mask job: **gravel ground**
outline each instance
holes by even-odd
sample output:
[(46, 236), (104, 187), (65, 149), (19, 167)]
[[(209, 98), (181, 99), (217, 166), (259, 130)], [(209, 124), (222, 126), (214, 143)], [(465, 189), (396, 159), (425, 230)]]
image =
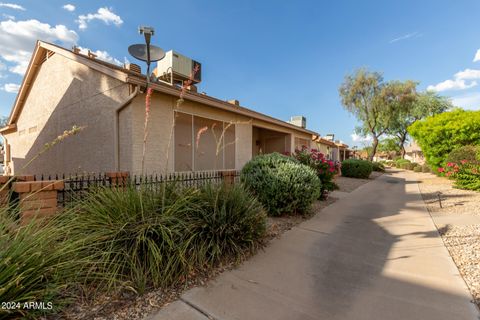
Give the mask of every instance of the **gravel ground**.
[[(202, 286), (215, 277), (224, 271), (233, 269), (241, 262), (227, 261), (214, 269), (206, 270), (193, 274), (180, 285), (164, 290), (159, 290), (151, 291), (141, 296), (137, 296), (129, 292), (123, 292), (117, 295), (106, 295), (78, 302), (61, 315), (50, 317), (50, 319), (91, 320), (119, 320), (142, 319), (155, 312), (161, 308), (178, 299), (184, 291), (196, 286)], [(267, 234), (263, 244), (264, 246), (268, 246), (268, 242), (273, 239), (279, 237), (288, 230), (318, 213), (324, 208), (337, 200), (336, 198), (330, 197), (324, 201), (316, 201), (313, 206), (311, 214), (306, 216), (293, 216), (269, 217), (267, 221)], [(255, 253), (247, 252), (243, 260), (244, 261)]]
[(471, 225), (469, 226), (449, 226), (441, 230), (442, 238), (458, 268), (468, 286), (476, 304), (480, 308), (480, 225)]
[(351, 192), (356, 189), (360, 186), (382, 175), (384, 173), (378, 172), (372, 172), (369, 178), (370, 179), (363, 179), (349, 178), (340, 176), (335, 178), (335, 182), (339, 187), (339, 191), (344, 192)]
[[(420, 191), (429, 211), (436, 216), (454, 216), (459, 217), (464, 216), (463, 220), (467, 221), (469, 216), (480, 216), (480, 192), (456, 189), (452, 188), (452, 181), (432, 174), (421, 173), (417, 173), (416, 176), (419, 182)], [(460, 225), (455, 225), (449, 224), (439, 230), (443, 240), (467, 285), (468, 286), (476, 304), (480, 308), (480, 224)], [(439, 191), (442, 201), (442, 208), (440, 208), (438, 196)]]
[[(432, 174), (422, 173), (416, 173), (419, 180), (419, 185), (422, 196), (430, 212), (435, 212), (459, 215), (459, 214), (480, 215), (480, 192), (466, 190), (456, 189), (452, 187), (453, 181), (447, 179), (442, 177), (438, 177)], [(443, 208), (440, 208), (438, 197), (439, 192)]]

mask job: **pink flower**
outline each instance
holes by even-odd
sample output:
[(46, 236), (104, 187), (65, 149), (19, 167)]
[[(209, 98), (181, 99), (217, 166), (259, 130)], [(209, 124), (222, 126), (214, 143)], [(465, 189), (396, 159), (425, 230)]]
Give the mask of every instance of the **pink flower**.
[(441, 167), (436, 170), (441, 173), (445, 171), (445, 169)]
[(448, 167), (454, 167), (455, 165), (455, 163), (449, 162), (447, 164)]
[(462, 160), (461, 161), (460, 160), (461, 164), (465, 164), (468, 163), (468, 160), (464, 160), (466, 159)]

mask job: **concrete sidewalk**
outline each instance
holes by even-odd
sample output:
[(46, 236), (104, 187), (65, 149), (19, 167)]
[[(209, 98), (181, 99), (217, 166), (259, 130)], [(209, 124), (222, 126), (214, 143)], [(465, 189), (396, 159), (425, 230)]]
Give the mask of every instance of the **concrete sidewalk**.
[(149, 319), (200, 319), (233, 320), (353, 319), (357, 320), (392, 319), (426, 319), (444, 320), (478, 319), (479, 315), (464, 282), (449, 255), (421, 199), (417, 183), (410, 181), (401, 173), (388, 173), (359, 188), (328, 207), (311, 219), (290, 230), (279, 239), (272, 241), (268, 247), (235, 270), (224, 273), (206, 287), (200, 287), (189, 290), (176, 302), (167, 306)]

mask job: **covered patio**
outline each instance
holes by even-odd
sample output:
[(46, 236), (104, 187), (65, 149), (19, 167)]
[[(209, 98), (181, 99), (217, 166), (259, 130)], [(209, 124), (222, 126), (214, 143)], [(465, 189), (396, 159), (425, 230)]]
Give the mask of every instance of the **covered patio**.
[(253, 126), (252, 129), (252, 157), (261, 154), (271, 153), (276, 152), (280, 153), (291, 152), (291, 135), (283, 132), (276, 131), (269, 129)]

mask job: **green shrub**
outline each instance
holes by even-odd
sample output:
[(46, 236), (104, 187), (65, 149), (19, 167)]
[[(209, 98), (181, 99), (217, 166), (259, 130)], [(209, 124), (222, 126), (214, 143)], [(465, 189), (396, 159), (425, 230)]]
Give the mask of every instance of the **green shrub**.
[(461, 189), (477, 191), (480, 191), (480, 175), (478, 174), (474, 174), (470, 172), (463, 172), (456, 175), (454, 187)]
[(257, 156), (248, 162), (241, 171), (241, 180), (245, 185), (259, 200), (271, 215), (280, 215), (284, 213), (307, 213), (312, 204), (320, 196), (320, 191), (321, 183), (314, 170), (289, 157), (283, 156), (277, 153), (273, 153)]
[(431, 171), (430, 167), (426, 164), (425, 164), (421, 166), (422, 172), (425, 173), (430, 173)]
[(460, 109), (440, 114), (416, 122), (408, 128), (409, 133), (415, 140), (421, 148), (426, 158), (429, 165), (435, 170), (443, 165), (449, 153), (453, 150), (460, 147), (468, 145), (480, 145), (480, 111), (467, 111)]
[(211, 265), (216, 263), (226, 256), (239, 259), (245, 251), (257, 248), (259, 241), (264, 235), (266, 231), (266, 213), (259, 201), (254, 197), (241, 185), (230, 186), (226, 185), (215, 186), (207, 185), (198, 191), (196, 197), (199, 204), (199, 209), (193, 211), (185, 218), (187, 230), (185, 234), (188, 245), (187, 256), (194, 257), (195, 262), (201, 265)]
[(178, 194), (174, 187), (160, 188), (159, 193), (142, 187), (139, 191), (133, 185), (125, 188), (113, 188), (97, 189), (63, 215), (70, 223), (72, 233), (78, 235), (84, 235), (86, 243), (96, 255), (90, 267), (97, 278), (97, 286), (103, 285), (108, 289), (119, 286), (132, 288), (138, 292), (143, 292), (150, 284), (155, 287), (166, 286), (178, 280), (181, 275), (188, 272), (188, 264), (184, 254), (186, 246), (182, 241), (186, 227), (182, 217), (196, 211), (199, 207), (195, 200), (193, 191), (187, 190)]
[(356, 178), (360, 178), (367, 179), (370, 175), (373, 170), (373, 167), (371, 162), (365, 160), (353, 159), (348, 159), (342, 162), (341, 173), (342, 171), (342, 176)]
[[(39, 221), (34, 219), (25, 225), (19, 226), (17, 221), (11, 218), (6, 207), (1, 207), (0, 212), (0, 302), (14, 302), (22, 304), (27, 302), (36, 301), (53, 302), (53, 310), (42, 310), (41, 313), (49, 313), (56, 312), (70, 301), (65, 289), (75, 286), (77, 279), (83, 275), (86, 270), (82, 266), (82, 261), (89, 258), (81, 255), (84, 240), (68, 236), (69, 227), (62, 224), (55, 218)], [(22, 315), (35, 318), (40, 311), (17, 308), (13, 310), (0, 310), (0, 318), (16, 318)]]
[(455, 149), (451, 151), (448, 155), (446, 159), (446, 163), (459, 163), (463, 160), (467, 160), (469, 162), (474, 163), (478, 163), (480, 159), (478, 156), (480, 152), (480, 147), (478, 146), (469, 145), (465, 146), (462, 146)]
[(407, 170), (415, 170), (413, 169), (419, 165), (417, 163), (407, 162), (403, 162), (400, 164), (400, 168)]
[(401, 165), (405, 163), (411, 163), (411, 161), (409, 160), (400, 158), (400, 159), (395, 160), (395, 162), (393, 163), (395, 163), (397, 167), (401, 168)]
[(385, 167), (383, 163), (379, 162), (372, 162), (372, 165), (373, 171), (380, 172), (385, 172)]
[(414, 172), (422, 172), (422, 166), (415, 166), (413, 169)]

